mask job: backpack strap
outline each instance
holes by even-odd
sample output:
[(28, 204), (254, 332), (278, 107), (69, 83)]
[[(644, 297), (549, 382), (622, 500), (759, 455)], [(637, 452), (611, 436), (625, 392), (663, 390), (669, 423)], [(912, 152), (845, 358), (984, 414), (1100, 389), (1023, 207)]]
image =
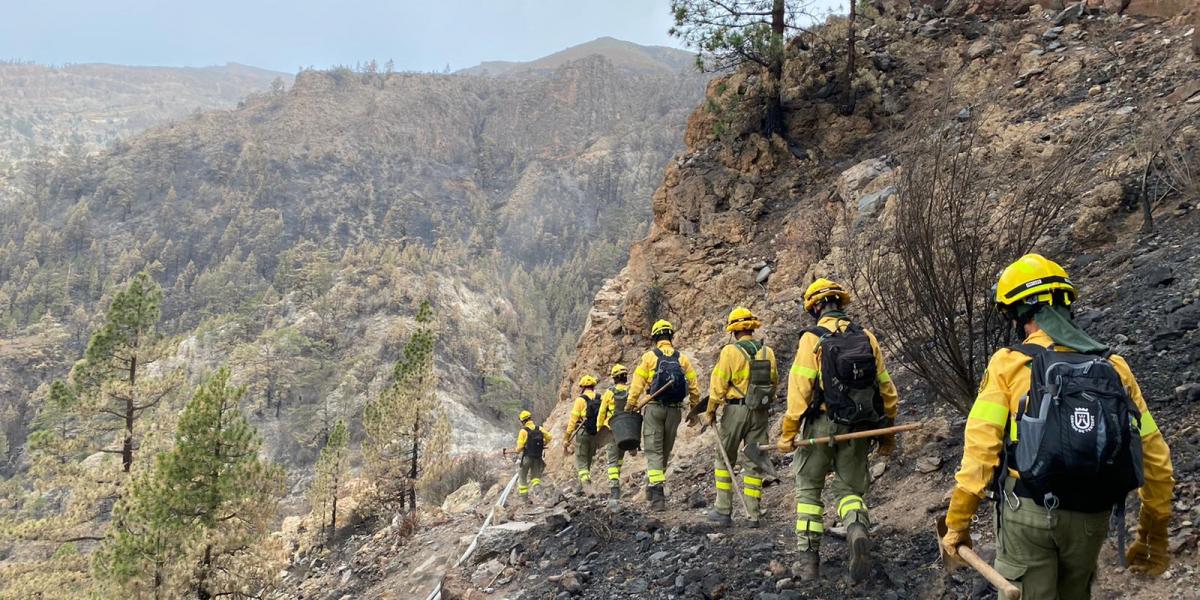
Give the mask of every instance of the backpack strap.
[(1033, 358), (1048, 351), (1048, 348), (1035, 344), (1029, 344), (1023, 343), (1008, 347), (1009, 350), (1020, 353), (1032, 359)]
[(818, 343), (813, 352), (814, 354), (820, 349), (820, 341), (828, 336), (833, 335), (833, 332), (823, 326), (818, 325), (803, 329), (801, 335), (802, 336), (806, 333), (810, 333), (818, 337)]

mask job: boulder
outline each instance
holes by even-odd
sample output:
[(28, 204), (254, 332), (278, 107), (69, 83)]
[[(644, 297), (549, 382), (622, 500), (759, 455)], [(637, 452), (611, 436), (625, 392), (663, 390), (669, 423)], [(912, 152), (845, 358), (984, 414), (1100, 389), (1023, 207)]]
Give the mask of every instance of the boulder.
[(512, 521), (489, 527), (483, 531), (478, 540), (478, 545), (473, 557), (476, 562), (483, 561), (498, 556), (507, 556), (513, 547), (517, 545), (528, 531), (535, 527), (535, 523), (520, 521)]
[(932, 473), (940, 470), (942, 463), (941, 457), (936, 455), (932, 456), (925, 456), (917, 459), (915, 466), (916, 470), (921, 473)]
[(839, 176), (836, 186), (837, 195), (847, 204), (855, 202), (868, 187), (873, 182), (883, 175), (891, 173), (892, 169), (880, 159), (867, 159), (847, 169)]
[(481, 489), (479, 483), (475, 481), (469, 481), (446, 497), (441, 507), (442, 511), (451, 514), (459, 514), (468, 511), (480, 501), (482, 497)]
[(1054, 21), (1054, 26), (1060, 26), (1077, 21), (1083, 15), (1086, 5), (1082, 2), (1077, 2), (1068, 6), (1057, 15)]
[(977, 60), (991, 55), (995, 50), (995, 48), (989, 39), (981, 38), (972, 43), (967, 50), (967, 56), (969, 60)]
[(1194, 383), (1188, 383), (1175, 387), (1174, 392), (1177, 400), (1181, 402), (1195, 402), (1200, 400), (1200, 384)]
[(504, 570), (504, 564), (497, 559), (491, 559), (478, 566), (475, 570), (471, 579), (471, 583), (478, 588), (482, 589), (488, 587), (498, 576)]

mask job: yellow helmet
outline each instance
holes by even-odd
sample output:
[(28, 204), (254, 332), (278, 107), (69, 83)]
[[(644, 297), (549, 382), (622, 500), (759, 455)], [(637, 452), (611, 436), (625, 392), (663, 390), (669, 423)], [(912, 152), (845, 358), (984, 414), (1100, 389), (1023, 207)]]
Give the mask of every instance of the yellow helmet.
[(531, 419), (532, 415), (530, 411), (526, 410), (522, 410), (519, 414), (519, 421), (523, 423)]
[(628, 374), (628, 369), (623, 365), (618, 363), (613, 365), (610, 371), (610, 376), (615, 377), (619, 375), (624, 375)]
[(753, 313), (747, 308), (738, 306), (729, 313), (725, 330), (728, 332), (732, 332), (757, 329), (761, 327), (761, 323)]
[(1019, 303), (1024, 304), (1053, 303), (1057, 292), (1061, 291), (1064, 303), (1068, 305), (1075, 299), (1076, 291), (1065, 270), (1058, 264), (1038, 254), (1026, 254), (1003, 270), (996, 284), (994, 298), (996, 303), (1002, 307), (1009, 307)]
[(578, 387), (594, 387), (598, 382), (597, 378), (590, 374), (584, 374), (580, 379), (578, 383)]
[(653, 337), (663, 333), (668, 334), (673, 334), (675, 330), (673, 326), (669, 321), (663, 320), (659, 320), (653, 324), (651, 333)]
[(804, 310), (810, 311), (825, 299), (836, 296), (843, 307), (849, 305), (851, 301), (850, 295), (842, 286), (837, 283), (825, 278), (819, 278), (808, 287), (804, 295)]

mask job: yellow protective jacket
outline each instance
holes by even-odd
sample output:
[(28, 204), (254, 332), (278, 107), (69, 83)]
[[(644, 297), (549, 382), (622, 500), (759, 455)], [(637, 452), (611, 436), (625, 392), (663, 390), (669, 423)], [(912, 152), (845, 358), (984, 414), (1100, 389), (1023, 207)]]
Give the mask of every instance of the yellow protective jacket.
[[(750, 362), (745, 353), (735, 344), (727, 344), (722, 349), (717, 362), (713, 368), (710, 378), (709, 397), (707, 412), (714, 413), (719, 405), (729, 400), (744, 398), (749, 386), (750, 378)], [(778, 375), (775, 355), (771, 347), (765, 347), (762, 353), (771, 364), (771, 381), (773, 385), (778, 385)], [(739, 336), (739, 340), (753, 339), (750, 334)]]
[[(813, 402), (820, 375), (821, 356), (818, 344), (819, 338), (815, 333), (805, 332), (800, 336), (796, 355), (790, 374), (788, 384), (786, 419), (798, 422)], [(879, 384), (884, 410), (887, 416), (895, 420), (898, 408), (898, 392), (885, 366), (883, 357), (876, 338), (870, 331), (866, 331), (876, 359), (877, 380)], [(824, 316), (819, 320), (818, 325), (832, 331), (844, 331), (851, 322), (844, 317)]]
[[(529, 432), (531, 432), (537, 425), (531, 420), (524, 424), (524, 426), (519, 432), (517, 438), (517, 442), (515, 451), (518, 453), (522, 452), (528, 439)], [(543, 440), (546, 447), (550, 444), (552, 437), (550, 433), (542, 429)]]
[(614, 387), (607, 389), (601, 397), (597, 429), (602, 429), (609, 428), (610, 421), (616, 411), (614, 389), (620, 391), (629, 391), (629, 386), (625, 384), (615, 384)]
[[(644, 393), (653, 392), (647, 389), (656, 372), (658, 359), (653, 351), (647, 351), (642, 356), (638, 366), (634, 371), (626, 410), (634, 411), (638, 405)], [(680, 353), (680, 366), (684, 372), (688, 387), (688, 406), (693, 407), (699, 402), (700, 394), (697, 375), (688, 356)], [(656, 345), (663, 354), (669, 356), (676, 352), (671, 342), (666, 340), (660, 340)]]
[[(587, 414), (587, 403), (596, 397), (596, 393), (593, 388), (583, 392), (575, 398), (565, 433), (566, 438), (570, 438), (577, 428), (580, 425), (586, 420)], [(599, 424), (599, 415), (597, 419)]]
[[(998, 351), (993, 355), (983, 376), (979, 392), (967, 419), (964, 437), (964, 452), (961, 465), (956, 475), (957, 487), (982, 499), (1002, 458), (1005, 426), (1019, 409), (1019, 401), (1030, 390), (1031, 374), (1028, 367), (1030, 359), (1027, 355), (1005, 348)], [(1134, 403), (1141, 412), (1141, 429), (1145, 483), (1139, 492), (1144, 508), (1159, 517), (1169, 517), (1174, 483), (1169, 449), (1143, 398), (1140, 388), (1126, 361), (1118, 355), (1110, 355), (1110, 360)], [(1025, 343), (1049, 347), (1054, 342), (1045, 331), (1037, 331), (1026, 338)], [(1009, 474), (1015, 478), (1018, 474), (1010, 469)], [(1057, 345), (1055, 349), (1070, 350)], [(1011, 431), (1016, 431), (1014, 422)]]

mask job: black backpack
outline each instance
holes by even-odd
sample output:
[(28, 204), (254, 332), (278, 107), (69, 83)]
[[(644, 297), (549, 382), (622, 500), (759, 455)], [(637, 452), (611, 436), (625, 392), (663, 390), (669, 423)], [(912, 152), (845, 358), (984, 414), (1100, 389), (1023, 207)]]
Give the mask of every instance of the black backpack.
[(1124, 503), (1126, 494), (1144, 484), (1140, 427), (1140, 412), (1130, 397), (1112, 363), (1103, 356), (1056, 351), (1033, 344), (1022, 344), (1009, 349), (1031, 357), (1031, 389), (1019, 403), (1015, 418), (1017, 430), (1016, 442), (1007, 445), (1006, 463), (1020, 474), (1015, 491), (1043, 506), (1082, 512), (1100, 512)]
[(586, 400), (586, 417), (583, 425), (586, 432), (593, 435), (597, 433), (597, 425), (601, 400), (601, 395), (593, 391), (590, 398), (585, 394), (580, 396)]
[(677, 350), (673, 351), (672, 355), (668, 356), (656, 347), (653, 352), (657, 358), (656, 372), (651, 383), (649, 393), (653, 394), (666, 387), (655, 399), (667, 406), (676, 406), (682, 403), (688, 392), (688, 388), (681, 362), (681, 353)]
[(771, 375), (771, 363), (765, 352), (765, 344), (757, 343), (752, 340), (743, 340), (734, 344), (745, 356), (748, 362), (749, 376), (746, 390), (738, 390), (743, 393), (745, 406), (751, 409), (756, 409), (769, 404), (774, 390)]
[(533, 429), (528, 431), (525, 445), (523, 451), (524, 456), (539, 460), (542, 458), (545, 445), (544, 435), (539, 426), (535, 425)]
[(870, 339), (864, 329), (851, 322), (844, 331), (831, 330), (818, 326), (805, 330), (819, 337), (816, 349), (821, 351), (819, 401), (813, 405), (815, 411), (822, 403), (830, 420), (842, 425), (858, 428), (869, 428), (883, 425), (886, 420), (877, 378), (876, 357)]

